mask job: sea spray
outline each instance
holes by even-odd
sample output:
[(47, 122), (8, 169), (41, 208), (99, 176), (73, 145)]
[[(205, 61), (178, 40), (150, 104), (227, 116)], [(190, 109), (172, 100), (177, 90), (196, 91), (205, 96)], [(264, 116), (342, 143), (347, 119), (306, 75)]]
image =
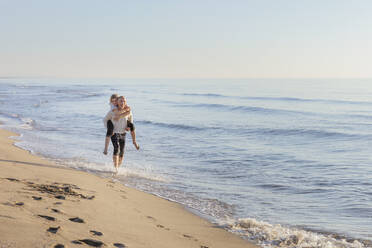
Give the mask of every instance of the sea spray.
[(332, 248), (336, 247), (341, 248), (364, 248), (369, 247), (357, 240), (348, 240), (344, 238), (335, 239), (334, 235), (327, 235), (309, 231), (303, 230), (296, 228), (286, 227), (279, 224), (272, 224), (251, 218), (245, 218), (234, 221), (229, 221), (231, 222), (223, 225), (232, 232), (237, 233), (246, 238), (264, 247), (269, 248), (283, 247), (292, 248), (306, 248), (310, 247), (315, 248)]

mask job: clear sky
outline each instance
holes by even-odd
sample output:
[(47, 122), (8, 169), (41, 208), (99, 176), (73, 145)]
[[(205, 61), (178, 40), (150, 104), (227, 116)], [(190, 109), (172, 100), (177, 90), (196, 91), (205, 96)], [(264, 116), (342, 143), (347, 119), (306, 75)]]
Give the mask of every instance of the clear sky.
[(0, 77), (15, 76), (73, 77), (148, 78), (311, 78), (372, 78), (372, 0), (168, 0), (0, 0)]

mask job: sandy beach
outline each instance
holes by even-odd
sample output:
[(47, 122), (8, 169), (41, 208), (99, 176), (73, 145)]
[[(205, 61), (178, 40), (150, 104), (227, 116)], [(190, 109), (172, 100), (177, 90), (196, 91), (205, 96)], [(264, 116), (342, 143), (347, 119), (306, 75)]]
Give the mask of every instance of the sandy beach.
[(8, 131), (0, 130), (0, 247), (153, 247), (181, 247), (213, 248), (222, 247), (227, 248), (252, 247), (256, 246), (230, 233), (187, 211), (180, 205), (124, 186), (111, 180), (80, 171), (56, 167), (49, 161), (31, 154), (13, 145), (14, 141), (7, 137), (17, 135)]

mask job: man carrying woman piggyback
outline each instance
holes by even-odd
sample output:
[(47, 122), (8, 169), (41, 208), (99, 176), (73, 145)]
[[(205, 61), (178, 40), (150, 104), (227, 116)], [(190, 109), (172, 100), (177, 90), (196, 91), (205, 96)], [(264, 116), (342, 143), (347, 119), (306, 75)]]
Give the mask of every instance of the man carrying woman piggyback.
[(140, 148), (136, 141), (136, 135), (135, 128), (133, 122), (133, 117), (132, 112), (130, 108), (127, 104), (124, 96), (118, 96), (117, 94), (113, 94), (110, 98), (110, 110), (107, 114), (104, 119), (104, 124), (107, 130), (105, 141), (104, 154), (107, 155), (107, 152), (110, 138), (114, 148), (113, 155), (113, 163), (117, 174), (119, 168), (123, 161), (124, 156), (124, 152), (126, 131), (131, 131), (132, 141), (137, 150), (141, 149)]

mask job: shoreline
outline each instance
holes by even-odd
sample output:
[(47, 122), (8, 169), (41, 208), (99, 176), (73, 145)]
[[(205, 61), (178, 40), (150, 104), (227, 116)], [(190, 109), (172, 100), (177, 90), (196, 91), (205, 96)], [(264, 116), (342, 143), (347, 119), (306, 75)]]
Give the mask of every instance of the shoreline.
[(123, 185), (110, 179), (85, 172), (56, 166), (51, 162), (35, 155), (14, 145), (14, 140), (8, 138), (17, 134), (0, 128), (0, 230), (1, 236), (0, 247), (53, 247), (59, 244), (69, 247), (89, 247), (88, 243), (109, 247), (195, 247), (199, 248), (226, 247), (259, 247), (215, 225), (188, 210), (182, 205)]

